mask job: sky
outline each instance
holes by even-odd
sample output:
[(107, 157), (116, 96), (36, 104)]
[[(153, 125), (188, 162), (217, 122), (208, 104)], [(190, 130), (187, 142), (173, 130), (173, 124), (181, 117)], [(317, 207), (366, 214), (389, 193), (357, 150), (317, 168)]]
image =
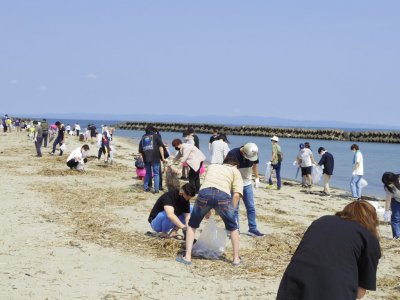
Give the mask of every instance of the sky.
[(200, 1), (70, 0), (66, 1), (42, 0), (0, 0), (0, 113), (16, 114), (85, 112), (90, 113), (167, 115), (173, 114), (234, 116), (247, 115), (284, 118), (298, 120), (331, 120), (396, 126), (400, 125), (399, 111), (400, 89), (400, 1), (343, 0), (327, 1), (270, 1), (266, 0), (236, 1), (204, 0)]

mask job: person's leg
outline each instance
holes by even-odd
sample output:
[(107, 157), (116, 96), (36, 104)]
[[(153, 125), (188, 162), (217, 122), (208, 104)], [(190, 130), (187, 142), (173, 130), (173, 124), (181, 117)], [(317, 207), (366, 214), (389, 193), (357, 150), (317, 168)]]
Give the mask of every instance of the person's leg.
[(100, 147), (98, 151), (98, 159), (99, 161), (101, 157), (103, 152), (103, 147)]
[(153, 172), (154, 182), (154, 192), (157, 193), (159, 192), (159, 184), (160, 186), (159, 180), (160, 174), (159, 176), (160, 167), (160, 163), (158, 162), (154, 162), (156, 163), (151, 163)]
[(361, 183), (362, 176), (360, 175), (356, 183), (357, 197), (357, 198), (361, 198), (362, 194), (362, 188), (360, 183)]
[(330, 188), (329, 183), (331, 175), (323, 174), (323, 181), (324, 187), (324, 191), (326, 194), (330, 194)]
[(37, 137), (36, 147), (37, 151), (37, 155), (40, 157), (42, 157), (41, 149), (43, 137)]
[(59, 143), (60, 147), (60, 152), (59, 156), (62, 156), (63, 154), (63, 150), (62, 152), (61, 147), (63, 144), (61, 140), (60, 141)]
[(152, 170), (151, 169), (151, 163), (145, 162), (145, 166), (146, 172), (144, 179), (144, 190), (147, 191), (149, 190), (149, 183), (151, 179)]
[(52, 153), (54, 154), (56, 150), (56, 147), (59, 142), (59, 138), (58, 137), (54, 140), (53, 144)]
[(256, 214), (255, 210), (254, 201), (253, 188), (251, 184), (250, 185), (244, 186), (243, 193), (243, 201), (245, 205), (246, 209), (248, 222), (249, 230), (250, 231), (256, 231), (257, 229), (256, 218)]
[(163, 175), (162, 168), (163, 168), (162, 163), (160, 163), (159, 172), (159, 190), (163, 190), (163, 177), (162, 179)]
[(277, 183), (277, 188), (280, 189), (281, 189), (281, 173), (280, 175), (281, 167), (281, 162), (278, 162), (274, 167), (276, 173)]
[(392, 210), (391, 219), (391, 224), (393, 236), (393, 238), (400, 238), (400, 203), (394, 199), (392, 199), (391, 202), (391, 212)]
[(196, 192), (197, 194), (200, 188), (200, 168), (198, 171), (194, 171), (190, 166), (189, 173), (189, 183), (193, 185), (195, 188), (196, 190)]
[(357, 175), (353, 175), (350, 182), (350, 187), (352, 195), (352, 197), (356, 198), (360, 198), (358, 197), (362, 196), (358, 194), (359, 190), (358, 187), (358, 183), (361, 178), (361, 176)]
[(230, 234), (232, 246), (233, 256), (233, 263), (238, 263), (240, 262), (239, 251), (239, 230), (237, 229), (232, 231), (231, 230)]
[(156, 217), (152, 220), (151, 224), (150, 224), (153, 230), (157, 232), (169, 232), (167, 231), (163, 231), (163, 225), (165, 226), (167, 225), (165, 221), (167, 219), (169, 220), (167, 216), (165, 211), (161, 211), (163, 212), (159, 212)]
[(75, 159), (72, 159), (67, 162), (67, 166), (71, 169), (73, 169), (77, 167), (79, 163), (80, 162), (76, 162)]

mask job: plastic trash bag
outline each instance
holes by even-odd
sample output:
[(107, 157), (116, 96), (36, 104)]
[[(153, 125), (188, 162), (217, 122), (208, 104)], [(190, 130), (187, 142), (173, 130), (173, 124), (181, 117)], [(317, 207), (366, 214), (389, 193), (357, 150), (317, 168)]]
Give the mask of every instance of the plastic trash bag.
[(64, 151), (63, 152), (66, 150), (66, 146), (67, 145), (63, 144), (60, 146), (60, 151)]
[(193, 246), (192, 251), (192, 255), (195, 256), (202, 257), (210, 259), (219, 259), (223, 254), (225, 249), (226, 235), (226, 231), (222, 228), (218, 228), (214, 219), (210, 217), (197, 241)]
[(311, 174), (312, 178), (312, 182), (315, 184), (316, 184), (321, 180), (322, 174), (323, 172), (321, 167), (319, 166), (312, 166)]
[(368, 184), (368, 182), (363, 178), (361, 178), (359, 182), (359, 186), (362, 188), (365, 188)]
[(267, 162), (267, 165), (265, 173), (265, 181), (268, 182), (269, 178), (270, 178), (272, 170), (271, 162)]

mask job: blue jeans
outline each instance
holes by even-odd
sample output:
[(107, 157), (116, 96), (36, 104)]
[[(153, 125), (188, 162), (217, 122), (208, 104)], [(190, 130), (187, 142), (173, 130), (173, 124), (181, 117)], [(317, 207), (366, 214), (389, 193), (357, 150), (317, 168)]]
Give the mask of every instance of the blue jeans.
[[(273, 169), (276, 173), (277, 185), (278, 188), (281, 188), (281, 177), (280, 173), (281, 167), (281, 162), (276, 163), (278, 164), (271, 164), (271, 165)], [(269, 178), (269, 184), (271, 185), (273, 184), (271, 176)]]
[[(55, 153), (56, 149), (56, 147), (59, 143), (60, 147), (62, 144), (62, 140), (58, 137), (57, 137), (54, 142), (53, 145), (52, 153)], [(60, 150), (60, 155), (64, 154), (62, 153), (64, 152)]]
[(393, 236), (395, 238), (400, 238), (400, 202), (399, 202), (392, 198), (391, 203), (391, 212), (392, 210), (391, 219), (391, 224)]
[(210, 187), (200, 190), (200, 191), (196, 200), (189, 222), (189, 226), (193, 228), (198, 228), (205, 215), (212, 209), (214, 208), (221, 217), (225, 225), (226, 230), (230, 231), (234, 231), (238, 228), (236, 223), (235, 216), (235, 211), (233, 207), (232, 200), (230, 195), (216, 188)]
[(145, 174), (144, 183), (144, 188), (146, 191), (149, 187), (149, 184), (152, 179), (152, 172), (154, 176), (154, 191), (157, 192), (159, 191), (159, 182), (160, 162), (155, 162), (149, 163), (151, 162), (145, 162), (146, 176)]
[[(151, 223), (151, 226), (155, 232), (169, 232), (175, 225), (167, 216), (166, 212), (162, 211), (155, 217)], [(185, 224), (185, 219), (184, 214), (182, 214), (178, 216), (179, 220), (184, 224)]]
[[(257, 228), (256, 220), (256, 216), (254, 202), (254, 198), (252, 185), (251, 184), (243, 187), (243, 201), (245, 205), (246, 208), (248, 221), (249, 231), (255, 231)], [(239, 203), (235, 211), (235, 215), (236, 221), (239, 228)]]
[(362, 189), (360, 186), (360, 180), (362, 179), (362, 175), (354, 175), (351, 180), (350, 182), (350, 186), (351, 192), (353, 197), (358, 198), (362, 197), (361, 196), (361, 193)]

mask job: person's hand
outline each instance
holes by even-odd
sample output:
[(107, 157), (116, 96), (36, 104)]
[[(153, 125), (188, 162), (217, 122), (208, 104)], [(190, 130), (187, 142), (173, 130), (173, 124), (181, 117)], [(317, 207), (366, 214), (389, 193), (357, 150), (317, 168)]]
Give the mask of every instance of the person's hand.
[(353, 169), (352, 176), (355, 176), (356, 175), (356, 171), (354, 170)]
[(390, 211), (385, 211), (384, 214), (384, 222), (389, 222), (390, 218)]
[(259, 188), (260, 186), (260, 180), (261, 179), (257, 178), (255, 180), (255, 188)]
[(205, 219), (209, 219), (210, 218), (212, 213), (211, 210), (205, 215)]

